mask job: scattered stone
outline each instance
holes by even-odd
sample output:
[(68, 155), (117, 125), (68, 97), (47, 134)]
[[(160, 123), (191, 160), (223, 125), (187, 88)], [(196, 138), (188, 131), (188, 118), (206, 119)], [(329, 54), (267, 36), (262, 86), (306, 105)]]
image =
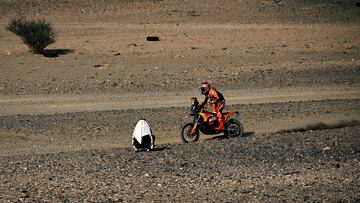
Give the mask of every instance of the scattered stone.
[(190, 11), (186, 14), (189, 16), (197, 17), (201, 15), (196, 11)]
[(149, 35), (151, 36), (147, 36), (146, 40), (147, 38), (147, 41), (160, 41), (160, 40), (159, 36), (153, 35)]
[(30, 196), (30, 195), (29, 191), (28, 191), (24, 189), (21, 191), (21, 194), (22, 198), (29, 198)]
[(110, 64), (106, 64), (100, 65), (102, 64), (97, 64), (93, 66), (96, 68), (101, 69), (105, 69), (111, 66)]

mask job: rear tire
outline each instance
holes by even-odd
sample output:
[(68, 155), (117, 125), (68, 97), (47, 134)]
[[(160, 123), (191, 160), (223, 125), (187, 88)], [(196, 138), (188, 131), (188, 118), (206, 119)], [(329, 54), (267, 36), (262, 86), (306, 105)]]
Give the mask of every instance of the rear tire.
[(188, 123), (184, 125), (181, 130), (180, 137), (183, 143), (187, 143), (196, 142), (199, 140), (199, 131), (200, 130), (196, 129), (196, 133), (193, 135), (192, 136), (191, 131), (194, 125), (193, 123)]
[(224, 136), (227, 138), (230, 138), (239, 137), (243, 136), (244, 132), (244, 128), (242, 124), (237, 120), (233, 119), (229, 121), (226, 124), (224, 132)]

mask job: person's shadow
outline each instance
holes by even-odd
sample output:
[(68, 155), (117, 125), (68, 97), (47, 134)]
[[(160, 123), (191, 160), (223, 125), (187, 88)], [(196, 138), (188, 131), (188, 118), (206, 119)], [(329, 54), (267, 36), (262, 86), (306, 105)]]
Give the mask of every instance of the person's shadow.
[(153, 149), (149, 150), (150, 149), (140, 149), (137, 151), (135, 152), (153, 152), (162, 151), (166, 149), (169, 149), (169, 146), (165, 145), (155, 145)]
[(155, 146), (154, 149), (150, 150), (153, 151), (162, 151), (169, 148), (168, 146)]

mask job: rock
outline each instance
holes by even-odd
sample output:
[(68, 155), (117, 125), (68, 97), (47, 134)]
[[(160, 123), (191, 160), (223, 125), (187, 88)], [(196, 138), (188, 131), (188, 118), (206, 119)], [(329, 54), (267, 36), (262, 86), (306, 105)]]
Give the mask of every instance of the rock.
[(132, 46), (137, 47), (137, 44), (135, 43), (131, 43), (126, 46), (130, 47)]
[(186, 14), (189, 16), (197, 17), (201, 15), (196, 11), (190, 11)]
[(159, 36), (153, 35), (149, 35), (151, 36), (147, 36), (146, 40), (149, 41), (160, 41), (160, 40)]
[(21, 191), (21, 194), (22, 198), (29, 198), (30, 196), (30, 195), (29, 191), (28, 191), (24, 189)]
[(100, 65), (102, 64), (97, 64), (93, 66), (96, 68), (101, 69), (105, 69), (111, 66), (111, 64), (106, 64)]

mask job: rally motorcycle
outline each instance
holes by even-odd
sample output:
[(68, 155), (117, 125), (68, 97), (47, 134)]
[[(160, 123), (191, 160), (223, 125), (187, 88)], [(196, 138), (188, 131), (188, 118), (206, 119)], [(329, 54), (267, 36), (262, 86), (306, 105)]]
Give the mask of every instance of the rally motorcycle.
[(182, 127), (180, 136), (183, 143), (195, 142), (199, 140), (200, 132), (207, 135), (213, 135), (223, 133), (225, 138), (241, 137), (244, 133), (244, 129), (241, 123), (236, 118), (240, 113), (237, 111), (224, 112), (223, 115), (225, 123), (224, 130), (214, 130), (219, 124), (218, 119), (216, 113), (205, 111), (205, 107), (200, 105), (196, 97), (191, 98), (191, 103), (190, 116), (193, 116), (194, 118), (192, 123), (187, 123)]

